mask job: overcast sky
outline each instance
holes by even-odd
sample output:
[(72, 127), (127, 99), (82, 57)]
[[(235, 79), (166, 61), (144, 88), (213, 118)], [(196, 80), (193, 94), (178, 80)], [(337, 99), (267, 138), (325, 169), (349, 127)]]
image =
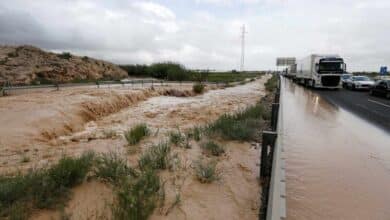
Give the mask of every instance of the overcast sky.
[(31, 44), (51, 51), (69, 51), (76, 54), (85, 55), (108, 60), (117, 63), (150, 63), (164, 61), (177, 61), (190, 68), (208, 68), (221, 70), (238, 69), (240, 61), (240, 28), (244, 23), (247, 27), (245, 68), (249, 70), (256, 69), (275, 69), (275, 59), (279, 56), (292, 56), (300, 58), (311, 53), (336, 53), (345, 58), (349, 71), (370, 70), (378, 71), (381, 65), (390, 65), (390, 0), (158, 0), (154, 1), (120, 0), (105, 1), (101, 0), (1, 0), (0, 5), (0, 44)]

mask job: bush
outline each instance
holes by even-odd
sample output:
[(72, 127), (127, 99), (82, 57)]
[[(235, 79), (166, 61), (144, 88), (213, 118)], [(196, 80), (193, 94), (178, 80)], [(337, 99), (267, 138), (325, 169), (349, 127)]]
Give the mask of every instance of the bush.
[(169, 133), (169, 137), (170, 143), (171, 143), (177, 146), (181, 146), (185, 141), (185, 137), (180, 131), (180, 130), (176, 131), (173, 131)]
[(277, 89), (279, 79), (277, 75), (273, 75), (265, 84), (265, 87), (266, 91), (271, 92), (272, 92)]
[(224, 148), (212, 141), (207, 141), (209, 142), (204, 143), (201, 145), (202, 149), (203, 149), (208, 153), (214, 156), (219, 156), (226, 152), (225, 151)]
[(193, 85), (193, 92), (196, 92), (194, 93), (199, 94), (203, 93), (205, 87), (204, 85), (200, 83), (197, 83)]
[(133, 178), (139, 175), (138, 174), (133, 168), (132, 168), (127, 165), (127, 162), (125, 158), (121, 158), (120, 155), (111, 152), (107, 154), (103, 154), (97, 157), (96, 162), (95, 172), (95, 176), (106, 181), (110, 182), (110, 183), (115, 185), (121, 182), (124, 178), (129, 178), (127, 177)]
[(138, 162), (139, 168), (144, 171), (144, 170), (151, 169), (155, 170), (158, 169), (165, 169), (167, 168), (169, 163), (168, 164), (169, 154), (171, 149), (168, 143), (160, 143), (160, 144), (152, 146), (142, 155), (141, 156)]
[(55, 165), (48, 169), (37, 170), (24, 175), (20, 174), (13, 177), (0, 177), (0, 216), (14, 216), (16, 207), (19, 211), (20, 206), (23, 208), (23, 215), (27, 215), (31, 208), (49, 208), (62, 203), (68, 198), (69, 188), (78, 184), (84, 180), (92, 165), (94, 154), (88, 153), (76, 158), (64, 157)]
[(204, 160), (200, 159), (195, 163), (195, 171), (197, 179), (202, 183), (210, 183), (214, 181), (219, 179), (219, 174), (217, 173), (216, 166), (216, 162), (214, 161), (210, 161), (208, 162)]
[(155, 171), (151, 170), (147, 170), (141, 173), (137, 179), (130, 181), (123, 182), (119, 189), (116, 193), (116, 201), (112, 207), (112, 211), (114, 219), (127, 220), (138, 220), (147, 219), (150, 214), (152, 213), (156, 206), (159, 199), (159, 192), (161, 188), (160, 178), (156, 175)]
[(64, 52), (61, 54), (56, 55), (60, 58), (68, 60), (73, 56), (68, 52)]
[(206, 130), (209, 134), (215, 134), (219, 135), (224, 138), (230, 140), (250, 141), (257, 140), (259, 137), (261, 128), (262, 128), (264, 123), (263, 119), (267, 117), (268, 113), (266, 113), (264, 108), (262, 104), (259, 103), (254, 106), (246, 108), (245, 110), (237, 113), (233, 115), (225, 114), (220, 117), (213, 123), (208, 126)]
[(146, 124), (139, 124), (137, 125), (131, 129), (125, 132), (124, 135), (129, 145), (134, 145), (138, 143), (142, 140), (142, 138), (149, 135), (150, 134), (150, 130), (148, 128)]

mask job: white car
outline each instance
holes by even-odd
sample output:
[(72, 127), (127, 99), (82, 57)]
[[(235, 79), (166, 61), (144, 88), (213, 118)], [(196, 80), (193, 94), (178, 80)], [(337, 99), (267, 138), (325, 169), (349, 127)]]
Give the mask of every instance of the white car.
[(347, 73), (341, 75), (341, 79), (342, 87), (345, 88), (346, 86), (346, 82), (354, 75)]
[(354, 90), (367, 90), (374, 86), (375, 82), (368, 77), (366, 76), (352, 76), (345, 82), (346, 88), (348, 88)]

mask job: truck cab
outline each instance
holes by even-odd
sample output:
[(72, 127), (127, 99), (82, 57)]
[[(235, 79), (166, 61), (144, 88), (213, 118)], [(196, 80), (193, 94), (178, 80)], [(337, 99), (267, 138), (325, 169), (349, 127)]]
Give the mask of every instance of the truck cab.
[(329, 57), (317, 57), (314, 59), (315, 65), (315, 70), (313, 75), (313, 79), (312, 86), (315, 87), (338, 88), (340, 88), (341, 84), (341, 76), (346, 70), (346, 65), (343, 60), (342, 58), (336, 56), (333, 56)]

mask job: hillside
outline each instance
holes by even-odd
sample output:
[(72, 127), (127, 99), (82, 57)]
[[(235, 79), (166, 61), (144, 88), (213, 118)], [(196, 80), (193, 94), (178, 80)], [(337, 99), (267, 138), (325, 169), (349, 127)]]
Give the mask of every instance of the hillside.
[(127, 76), (126, 72), (117, 66), (111, 63), (87, 57), (81, 57), (69, 54), (69, 53), (58, 54), (44, 51), (38, 48), (31, 46), (0, 46), (0, 85), (2, 85), (8, 81), (14, 85), (18, 85), (50, 83), (63, 83), (90, 80), (105, 79), (110, 80), (123, 78)]

